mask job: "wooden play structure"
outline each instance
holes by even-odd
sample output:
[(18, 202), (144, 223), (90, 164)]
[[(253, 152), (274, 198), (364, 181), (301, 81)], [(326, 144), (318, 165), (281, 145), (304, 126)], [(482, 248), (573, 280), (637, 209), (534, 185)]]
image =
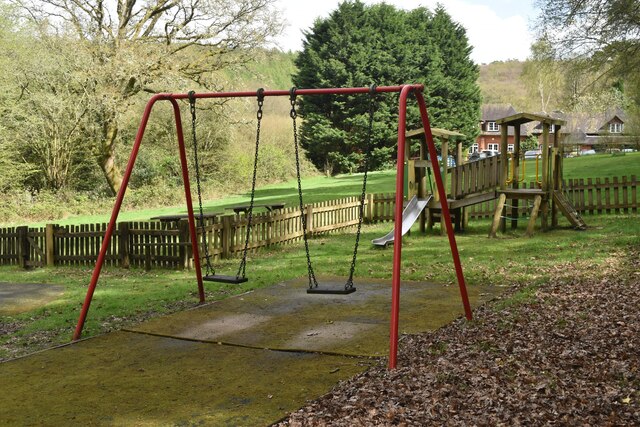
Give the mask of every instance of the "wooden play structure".
[[(505, 232), (507, 219), (511, 220), (511, 228), (517, 229), (519, 200), (533, 200), (533, 205), (531, 210), (526, 233), (529, 236), (533, 235), (535, 223), (539, 215), (541, 219), (541, 227), (543, 231), (549, 229), (549, 214), (551, 214), (551, 227), (557, 227), (559, 210), (576, 229), (586, 229), (586, 224), (564, 194), (562, 189), (563, 177), (563, 148), (559, 138), (561, 127), (567, 122), (552, 117), (523, 112), (496, 121), (501, 127), (500, 173), (499, 186), (497, 192), (498, 200), (488, 237), (496, 237), (498, 229)], [(519, 172), (521, 155), (520, 151), (520, 125), (533, 121), (537, 121), (541, 123), (543, 131), (538, 184), (538, 188), (519, 188)], [(507, 147), (508, 126), (514, 126), (514, 149), (512, 157), (511, 174), (509, 177), (509, 165)], [(511, 214), (507, 216), (506, 200), (511, 200)], [(550, 142), (550, 129), (553, 125), (553, 141)]]
[[(496, 121), (501, 127), (501, 144), (500, 155), (489, 157), (472, 162), (465, 162), (462, 153), (463, 134), (441, 129), (432, 129), (433, 136), (440, 138), (442, 155), (439, 164), (447, 194), (448, 205), (452, 221), (457, 231), (463, 230), (467, 225), (468, 217), (466, 210), (469, 206), (497, 199), (489, 236), (496, 237), (498, 230), (505, 231), (508, 219), (513, 229), (517, 228), (521, 210), (520, 199), (531, 203), (526, 235), (532, 237), (538, 216), (541, 220), (541, 229), (545, 230), (558, 225), (558, 212), (562, 213), (576, 229), (586, 229), (586, 224), (563, 192), (563, 149), (559, 139), (559, 131), (565, 121), (542, 115), (523, 112)], [(431, 164), (425, 157), (424, 129), (407, 132), (406, 139), (420, 138), (420, 149), (419, 158), (405, 157), (407, 174), (405, 194), (407, 201), (414, 196), (425, 199), (430, 194), (434, 195), (420, 218), (420, 232), (431, 229), (435, 223), (442, 222), (441, 194), (426, 184)], [(531, 188), (520, 187), (524, 180), (524, 164), (520, 146), (520, 126), (531, 121), (540, 122), (543, 128), (541, 155), (536, 160), (536, 187)], [(514, 152), (508, 152), (508, 126), (514, 126)], [(448, 157), (450, 142), (455, 142), (455, 166), (448, 166)], [(550, 140), (551, 126), (553, 126), (553, 141)]]

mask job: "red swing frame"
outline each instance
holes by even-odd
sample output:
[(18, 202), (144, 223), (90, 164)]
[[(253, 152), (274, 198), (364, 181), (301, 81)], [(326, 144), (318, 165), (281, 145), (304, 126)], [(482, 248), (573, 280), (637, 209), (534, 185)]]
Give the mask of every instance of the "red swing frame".
[[(189, 227), (200, 302), (204, 302), (205, 298), (188, 169), (180, 109), (177, 101), (190, 98), (188, 94), (173, 94), (166, 93), (154, 95), (147, 103), (123, 177), (103, 240), (73, 337), (73, 342), (80, 339), (88, 312), (126, 191), (152, 109), (157, 101), (165, 100), (171, 102), (174, 112), (179, 152), (188, 216)], [(402, 241), (401, 229), (402, 225), (406, 116), (408, 96), (413, 93), (417, 100), (425, 133), (430, 159), (437, 159), (437, 154), (433, 139), (426, 105), (423, 95), (424, 86), (419, 84), (395, 86), (382, 86), (375, 88), (376, 93), (399, 93), (398, 143), (393, 258), (392, 283), (392, 299), (390, 329), (389, 370), (397, 367), (398, 331), (400, 296), (400, 284)], [(466, 319), (471, 320), (472, 314), (461, 264), (449, 212), (447, 200), (445, 196), (441, 200), (441, 206)], [(295, 95), (329, 95), (370, 94), (370, 87), (353, 88), (297, 89)], [(256, 97), (258, 92), (219, 92), (194, 94), (196, 99), (221, 98)], [(446, 194), (439, 167), (434, 167), (433, 171), (439, 194)], [(272, 90), (263, 92), (264, 97), (289, 96), (289, 90)]]

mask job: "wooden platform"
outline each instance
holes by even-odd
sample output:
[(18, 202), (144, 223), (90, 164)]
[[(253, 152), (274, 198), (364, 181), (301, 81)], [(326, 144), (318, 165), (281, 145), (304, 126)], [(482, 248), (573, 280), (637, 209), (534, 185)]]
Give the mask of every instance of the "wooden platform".
[(499, 190), (497, 191), (498, 195), (503, 193), (507, 199), (535, 199), (536, 196), (540, 196), (544, 199), (548, 194), (541, 189), (526, 189), (513, 189)]

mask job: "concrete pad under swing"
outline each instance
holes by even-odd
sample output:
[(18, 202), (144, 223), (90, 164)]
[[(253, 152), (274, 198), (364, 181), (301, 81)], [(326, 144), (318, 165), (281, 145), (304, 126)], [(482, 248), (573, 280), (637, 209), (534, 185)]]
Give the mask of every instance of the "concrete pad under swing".
[[(356, 292), (349, 295), (306, 294), (307, 283), (306, 278), (286, 282), (213, 303), (191, 310), (148, 321), (131, 329), (137, 332), (210, 342), (264, 348), (322, 352), (358, 356), (384, 356), (388, 354), (391, 295), (391, 281), (358, 279)], [(400, 331), (404, 333), (417, 333), (436, 329), (463, 315), (463, 308), (457, 286), (446, 286), (423, 282), (404, 282), (401, 287)], [(496, 296), (500, 288), (485, 286), (471, 286), (468, 290), (472, 305), (478, 305)], [(338, 278), (326, 278), (331, 282), (340, 283)]]
[(337, 356), (251, 349), (160, 337), (121, 331), (82, 341), (75, 344), (46, 351), (0, 364), (0, 382), (4, 391), (0, 394), (0, 425), (140, 425), (227, 425), (240, 426), (269, 425), (303, 405), (307, 401), (328, 392), (338, 381), (346, 379), (366, 369), (372, 361)]
[[(129, 331), (123, 330), (6, 362), (0, 364), (0, 384), (4, 385), (0, 398), (0, 425), (269, 425), (313, 399), (327, 392), (337, 383), (367, 369), (376, 359), (343, 355), (382, 356), (388, 354), (390, 282), (357, 280), (358, 292), (345, 296), (306, 294), (306, 281), (301, 279), (282, 283), (186, 311), (148, 321)], [(405, 282), (402, 286), (400, 332), (412, 333), (435, 329), (463, 314), (457, 287)], [(472, 304), (476, 305), (499, 293), (499, 288), (471, 286), (469, 292)]]

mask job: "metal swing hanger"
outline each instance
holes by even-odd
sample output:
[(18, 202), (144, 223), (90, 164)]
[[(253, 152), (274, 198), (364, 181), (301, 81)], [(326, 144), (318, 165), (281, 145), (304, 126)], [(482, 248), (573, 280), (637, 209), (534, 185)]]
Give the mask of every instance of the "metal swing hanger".
[(189, 99), (192, 122), (192, 134), (195, 166), (199, 211), (199, 217), (204, 248), (206, 264), (206, 273), (202, 280), (215, 282), (237, 284), (248, 281), (246, 274), (246, 267), (248, 248), (252, 225), (255, 192), (259, 154), (261, 122), (263, 115), (262, 109), (264, 101), (264, 88), (259, 88), (256, 92), (258, 106), (256, 116), (257, 120), (256, 131), (256, 136), (250, 204), (247, 215), (247, 226), (245, 236), (245, 242), (241, 261), (235, 276), (224, 275), (216, 274), (215, 270), (212, 265), (210, 257), (206, 230), (204, 224), (204, 218), (201, 193), (201, 185), (199, 165), (197, 150), (196, 125), (195, 92), (190, 90), (189, 95)]
[(377, 91), (377, 85), (371, 85), (369, 89), (370, 100), (369, 107), (369, 115), (367, 137), (365, 143), (364, 173), (362, 189), (358, 213), (358, 220), (356, 236), (350, 270), (349, 276), (342, 289), (327, 289), (319, 287), (311, 261), (308, 240), (306, 218), (304, 208), (301, 183), (298, 136), (296, 119), (297, 113), (295, 106), (297, 96), (296, 92), (297, 88), (293, 87), (290, 90), (290, 102), (291, 106), (290, 115), (291, 119), (292, 117), (296, 165), (299, 203), (307, 264), (309, 285), (306, 293), (315, 294), (337, 294), (341, 295), (353, 293), (356, 289), (353, 283), (353, 278), (355, 269), (363, 219), (368, 171), (371, 153), (371, 145), (373, 122), (375, 106), (375, 98)]

